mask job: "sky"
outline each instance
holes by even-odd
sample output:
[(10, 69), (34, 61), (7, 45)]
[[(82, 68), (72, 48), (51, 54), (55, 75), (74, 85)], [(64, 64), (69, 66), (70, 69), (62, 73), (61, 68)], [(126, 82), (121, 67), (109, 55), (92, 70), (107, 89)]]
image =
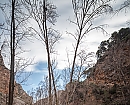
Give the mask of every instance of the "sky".
[[(72, 9), (71, 0), (51, 0), (51, 1), (57, 8), (57, 12), (59, 15), (58, 19), (57, 17), (57, 22), (54, 28), (59, 31), (62, 36), (58, 43), (56, 44), (55, 49), (57, 54), (53, 57), (57, 60), (58, 65), (57, 66), (57, 70), (59, 70), (59, 72), (66, 67), (67, 67), (67, 52), (69, 53), (70, 61), (72, 61), (73, 51), (73, 46), (75, 41), (73, 37), (66, 32), (69, 32), (74, 33), (76, 28), (74, 24), (73, 24), (68, 20), (73, 20), (74, 18), (73, 10)], [(36, 88), (38, 84), (44, 77), (48, 75), (47, 68), (47, 63), (46, 52), (45, 48), (42, 43), (37, 40), (38, 39), (34, 39), (30, 42), (31, 41), (27, 41), (21, 46), (25, 49), (29, 51), (25, 53), (22, 56), (26, 58), (35, 59), (33, 60), (34, 64), (32, 65), (27, 67), (26, 70), (27, 71), (32, 73), (27, 82), (23, 85), (22, 85), (24, 90), (27, 91), (33, 89), (31, 88)], [(88, 52), (96, 52), (101, 41), (106, 40), (110, 37), (110, 34), (114, 32), (114, 31), (118, 31), (119, 29), (124, 27), (128, 27), (129, 26), (125, 23), (128, 21), (130, 21), (130, 15), (129, 11), (126, 11), (126, 13), (122, 12), (119, 13), (114, 15), (112, 14), (107, 15), (103, 15), (102, 17), (97, 19), (95, 22), (96, 25), (105, 24), (108, 26), (104, 27), (105, 29), (109, 34), (109, 35), (105, 35), (100, 31), (95, 30), (95, 31), (90, 32), (84, 39), (83, 43), (80, 48), (81, 49), (85, 49), (87, 53)], [(118, 8), (123, 0), (116, 0), (113, 2), (112, 3), (115, 8)], [(3, 18), (4, 18), (2, 13), (0, 10), (0, 15), (1, 19), (0, 22), (3, 22)], [(6, 59), (8, 58), (4, 57), (6, 66), (8, 66), (7, 61), (6, 63)], [(5, 0), (1, 0), (0, 3), (6, 2), (5, 1)], [(35, 25), (33, 22), (30, 24)]]

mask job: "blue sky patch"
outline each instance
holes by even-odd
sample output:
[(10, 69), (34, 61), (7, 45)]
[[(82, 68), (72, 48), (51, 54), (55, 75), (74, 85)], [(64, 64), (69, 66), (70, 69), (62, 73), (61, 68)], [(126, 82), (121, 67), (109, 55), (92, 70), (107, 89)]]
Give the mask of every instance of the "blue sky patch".
[(41, 70), (39, 71), (46, 70), (47, 70), (47, 63), (42, 61), (41, 61), (37, 63), (35, 67), (35, 70)]

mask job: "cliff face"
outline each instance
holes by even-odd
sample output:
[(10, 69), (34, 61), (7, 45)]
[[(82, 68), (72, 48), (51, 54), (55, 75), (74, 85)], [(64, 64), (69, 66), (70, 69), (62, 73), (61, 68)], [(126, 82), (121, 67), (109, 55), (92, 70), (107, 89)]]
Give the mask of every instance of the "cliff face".
[(98, 61), (95, 67), (95, 71), (92, 77), (90, 77), (90, 80), (95, 81), (95, 83), (100, 84), (100, 83), (103, 84), (116, 84), (114, 83), (118, 84), (122, 84), (122, 85), (126, 84), (130, 84), (130, 40), (126, 41), (128, 42), (124, 42), (124, 41), (120, 43), (116, 44), (109, 49), (109, 50), (105, 52), (104, 56), (100, 59)]
[[(130, 103), (130, 29), (128, 28), (126, 29), (122, 29), (116, 34), (120, 35), (120, 33), (123, 37), (123, 38), (118, 39), (117, 37), (116, 40), (116, 41), (111, 42), (111, 46), (107, 49), (103, 55), (97, 62), (92, 73), (92, 75), (90, 75), (87, 81), (97, 86), (94, 94), (99, 97), (97, 98), (100, 99), (101, 99), (103, 104), (107, 105), (111, 104), (112, 105), (116, 105), (122, 103), (122, 105), (129, 105)], [(124, 30), (123, 31), (123, 32), (120, 31)], [(126, 33), (124, 32), (127, 31)], [(123, 36), (127, 36), (125, 37)]]
[[(62, 93), (61, 97), (60, 102), (62, 105), (66, 105), (66, 103), (69, 105), (130, 105), (130, 28), (125, 28), (127, 29), (122, 29), (118, 32), (114, 32), (109, 40), (103, 42), (99, 50), (100, 54), (99, 58), (96, 64), (93, 68), (90, 68), (87, 72), (89, 75), (87, 79), (85, 81), (81, 82), (75, 82), (72, 84), (67, 84), (66, 86), (66, 90), (63, 92)], [(104, 46), (103, 44), (104, 42)]]
[[(5, 67), (1, 53), (0, 51), (0, 105), (7, 105), (8, 99), (9, 90), (8, 92), (9, 88), (9, 84), (8, 86), (9, 82), (9, 77), (10, 77), (9, 73), (10, 73), (8, 69)], [(14, 90), (15, 88), (14, 93), (14, 104), (12, 105), (30, 105), (32, 103), (32, 99), (22, 88), (20, 84), (17, 84), (15, 81), (15, 86)]]

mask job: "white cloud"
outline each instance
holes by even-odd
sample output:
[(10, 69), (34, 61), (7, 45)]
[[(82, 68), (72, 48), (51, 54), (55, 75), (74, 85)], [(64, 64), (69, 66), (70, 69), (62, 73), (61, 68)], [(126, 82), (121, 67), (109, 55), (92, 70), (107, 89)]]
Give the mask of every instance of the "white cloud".
[[(55, 3), (58, 8), (57, 8), (59, 12), (60, 16), (57, 21), (55, 28), (59, 30), (62, 34), (62, 39), (57, 43), (56, 47), (55, 47), (58, 54), (56, 56), (58, 63), (58, 69), (63, 69), (66, 67), (67, 63), (67, 56), (66, 49), (70, 52), (68, 52), (70, 55), (70, 61), (72, 61), (73, 57), (73, 52), (72, 54), (73, 48), (73, 44), (74, 46), (75, 40), (70, 35), (66, 34), (66, 31), (74, 33), (76, 27), (67, 20), (69, 19), (73, 19), (73, 11), (71, 6), (71, 2), (68, 0), (63, 1), (59, 0), (57, 0), (53, 3)], [(115, 31), (120, 29), (125, 23), (128, 19), (129, 16), (121, 15), (120, 14), (113, 17), (110, 15), (104, 15), (101, 19), (99, 18), (96, 23), (97, 24), (108, 24), (108, 27), (105, 27), (106, 31), (110, 33), (110, 34)], [(90, 33), (89, 34), (84, 40), (84, 44), (81, 45), (85, 48), (85, 47), (90, 51), (94, 51), (95, 53), (98, 47), (100, 42), (109, 38), (110, 36), (103, 35), (101, 32), (96, 30)], [(27, 43), (26, 46), (27, 49), (31, 49), (31, 51), (26, 55), (25, 56), (35, 57), (35, 62), (41, 61), (45, 61), (47, 60), (45, 47), (37, 40), (33, 40), (34, 43)], [(116, 5), (119, 5), (119, 1), (118, 4)], [(125, 13), (120, 13), (123, 14)], [(33, 69), (32, 67), (31, 69)]]

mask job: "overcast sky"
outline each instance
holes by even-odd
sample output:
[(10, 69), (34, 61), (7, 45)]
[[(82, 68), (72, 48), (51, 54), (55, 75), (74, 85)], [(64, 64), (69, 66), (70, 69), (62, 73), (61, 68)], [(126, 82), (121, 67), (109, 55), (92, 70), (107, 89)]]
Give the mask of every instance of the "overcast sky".
[[(57, 53), (55, 56), (58, 62), (57, 69), (60, 70), (64, 69), (67, 65), (67, 55), (66, 50), (71, 56), (73, 53), (72, 54), (74, 42), (75, 41), (72, 36), (68, 35), (67, 32), (75, 33), (75, 27), (69, 20), (74, 20), (72, 7), (71, 2), (71, 0), (51, 0), (57, 7), (57, 11), (59, 15), (58, 19), (57, 17), (57, 22), (54, 28), (60, 32), (62, 36), (60, 41), (59, 41), (55, 47)], [(46, 61), (47, 61), (46, 57), (46, 53), (45, 49), (42, 43), (35, 39), (31, 42), (28, 42), (27, 40), (23, 46), (25, 49), (31, 51), (23, 54), (25, 55), (22, 56), (29, 58), (34, 58), (34, 62), (37, 63), (31, 66), (27, 67), (27, 71), (33, 71), (33, 73), (28, 80), (28, 86), (23, 86), (23, 87), (26, 91), (36, 87), (41, 80), (42, 80), (44, 76), (48, 74), (47, 71), (47, 66)], [(95, 24), (99, 25), (103, 24), (107, 24), (107, 27), (104, 27), (109, 34), (113, 33), (114, 31), (118, 31), (119, 29), (124, 27), (128, 27), (129, 26), (125, 23), (128, 21), (130, 21), (130, 14), (128, 10), (126, 13), (122, 12), (119, 13), (114, 16), (111, 14), (102, 16), (102, 17), (95, 21)], [(84, 40), (84, 42), (80, 48), (81, 49), (86, 49), (86, 52), (96, 52), (101, 41), (108, 39), (111, 36), (109, 35), (104, 35), (102, 32), (98, 31), (94, 31), (90, 33), (89, 33)], [(124, 0), (117, 0), (112, 3), (113, 4), (115, 8), (119, 7), (121, 3)], [(0, 22), (2, 22), (3, 17), (1, 11), (0, 12), (1, 19)], [(4, 2), (4, 0), (1, 0), (0, 2)], [(72, 60), (72, 58), (70, 55), (70, 60)]]

